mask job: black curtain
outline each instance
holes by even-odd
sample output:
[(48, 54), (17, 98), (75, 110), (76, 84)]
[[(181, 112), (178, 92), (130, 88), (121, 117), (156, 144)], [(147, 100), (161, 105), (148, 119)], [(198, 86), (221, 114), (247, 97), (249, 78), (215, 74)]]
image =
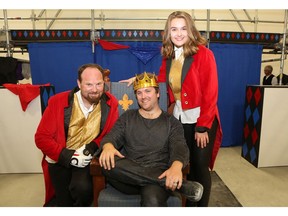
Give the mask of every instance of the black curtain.
[(15, 84), (18, 82), (17, 75), (17, 67), (18, 63), (17, 59), (16, 59), (12, 57), (0, 57), (0, 85), (1, 87), (4, 83), (8, 83)]

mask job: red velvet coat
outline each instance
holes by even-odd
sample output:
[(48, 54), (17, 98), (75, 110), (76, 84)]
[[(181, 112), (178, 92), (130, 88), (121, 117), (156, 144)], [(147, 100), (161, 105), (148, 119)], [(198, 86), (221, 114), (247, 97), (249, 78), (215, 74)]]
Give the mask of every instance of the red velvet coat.
[[(73, 94), (77, 89), (70, 92), (63, 92), (51, 97), (48, 102), (48, 105), (44, 112), (41, 120), (37, 129), (35, 136), (35, 142), (37, 147), (43, 152), (44, 156), (42, 160), (42, 167), (44, 176), (45, 184), (45, 203), (49, 202), (55, 193), (54, 189), (52, 185), (48, 170), (48, 164), (45, 159), (46, 155), (55, 161), (58, 161), (60, 154), (65, 147), (66, 149), (66, 136), (68, 128), (66, 120), (70, 119), (73, 101)], [(101, 117), (100, 134), (94, 139), (95, 145), (99, 146), (103, 136), (107, 134), (110, 130), (118, 118), (119, 115), (118, 110), (118, 102), (116, 98), (108, 92), (102, 95), (101, 102)]]
[[(214, 55), (211, 50), (210, 50), (204, 46), (199, 46), (198, 52), (194, 55), (190, 57), (186, 57), (183, 66), (182, 70), (181, 85), (182, 85), (181, 92), (181, 103), (184, 110), (193, 108), (200, 107), (200, 115), (197, 120), (196, 127), (205, 127), (210, 129), (214, 120), (215, 116), (217, 117), (219, 124), (210, 165), (210, 168), (213, 169), (214, 163), (219, 149), (222, 141), (222, 132), (218, 109), (217, 105), (218, 95), (218, 82), (216, 61), (215, 60)], [(168, 79), (169, 73), (171, 67), (172, 59), (163, 58), (162, 63), (158, 77), (158, 81), (167, 83), (169, 102), (171, 104), (175, 103), (175, 99), (172, 91), (168, 83)]]

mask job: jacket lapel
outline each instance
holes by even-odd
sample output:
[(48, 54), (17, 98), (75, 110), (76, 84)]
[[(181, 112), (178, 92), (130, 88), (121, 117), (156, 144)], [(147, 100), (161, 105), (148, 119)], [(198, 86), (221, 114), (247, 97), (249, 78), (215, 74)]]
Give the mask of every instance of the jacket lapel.
[(193, 63), (194, 59), (192, 56), (189, 56), (185, 58), (184, 63), (182, 69), (181, 84), (182, 85), (191, 65)]

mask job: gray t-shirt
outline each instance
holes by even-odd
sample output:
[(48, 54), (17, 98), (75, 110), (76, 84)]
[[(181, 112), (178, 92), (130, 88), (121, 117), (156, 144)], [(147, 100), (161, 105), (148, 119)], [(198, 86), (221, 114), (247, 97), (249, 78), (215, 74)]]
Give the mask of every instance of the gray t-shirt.
[(134, 161), (145, 167), (159, 167), (166, 170), (176, 160), (181, 161), (184, 167), (189, 163), (189, 150), (185, 140), (183, 126), (175, 117), (163, 111), (159, 117), (155, 119), (146, 119), (139, 114), (139, 110), (133, 110), (129, 110), (123, 113), (119, 118), (112, 129), (101, 141), (101, 149), (104, 144), (109, 142), (114, 145), (116, 149), (121, 150), (121, 152), (126, 158)]

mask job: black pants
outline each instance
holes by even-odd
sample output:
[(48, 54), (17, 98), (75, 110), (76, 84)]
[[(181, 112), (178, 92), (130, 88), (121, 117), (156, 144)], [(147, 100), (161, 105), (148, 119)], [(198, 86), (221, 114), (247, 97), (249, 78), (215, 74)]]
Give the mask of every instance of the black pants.
[(90, 169), (89, 165), (84, 168), (70, 167), (72, 168), (66, 168), (56, 163), (57, 164), (49, 164), (49, 172), (52, 183), (55, 190), (56, 205), (60, 207), (68, 207), (79, 206), (86, 207), (91, 206), (93, 199), (93, 187), (92, 178), (90, 174)]
[(148, 207), (166, 207), (168, 198), (173, 192), (165, 189), (165, 179), (159, 180), (158, 177), (165, 171), (158, 168), (150, 168), (142, 167), (138, 164), (128, 159), (123, 158), (115, 157), (115, 168), (108, 170), (102, 169), (103, 173), (110, 184), (118, 190), (124, 193), (129, 194), (141, 194), (141, 201), (140, 205)]
[(209, 168), (210, 158), (211, 160), (218, 124), (216, 117), (213, 122), (212, 126), (208, 134), (209, 136), (209, 141), (208, 145), (204, 148), (197, 147), (196, 141), (194, 137), (195, 133), (195, 128), (196, 124), (183, 124), (185, 138), (190, 151), (190, 171), (187, 176), (187, 180), (196, 181), (200, 183), (204, 188), (202, 197), (199, 202), (193, 203), (187, 199), (186, 205), (187, 207), (192, 206), (204, 207), (208, 207), (211, 190), (211, 177)]

